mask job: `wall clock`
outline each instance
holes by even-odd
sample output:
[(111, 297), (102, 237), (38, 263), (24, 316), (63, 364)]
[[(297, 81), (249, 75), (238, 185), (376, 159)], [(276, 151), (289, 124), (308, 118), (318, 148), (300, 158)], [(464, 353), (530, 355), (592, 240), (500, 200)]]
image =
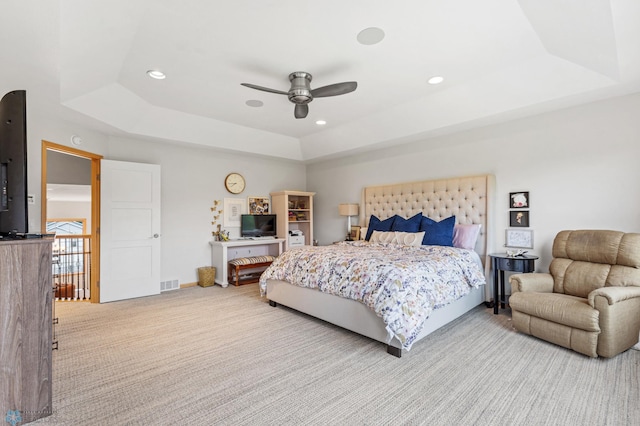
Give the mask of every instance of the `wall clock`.
[(244, 178), (241, 174), (237, 173), (231, 173), (226, 176), (224, 183), (227, 191), (233, 194), (238, 194), (242, 192), (245, 188), (246, 183)]

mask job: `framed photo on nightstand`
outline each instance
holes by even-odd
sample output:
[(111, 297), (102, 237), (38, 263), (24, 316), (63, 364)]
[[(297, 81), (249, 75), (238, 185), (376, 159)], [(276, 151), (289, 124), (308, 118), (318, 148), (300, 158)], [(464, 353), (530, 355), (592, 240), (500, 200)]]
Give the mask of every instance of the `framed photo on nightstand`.
[(359, 226), (352, 225), (351, 228), (349, 236), (350, 240), (355, 241), (361, 240), (360, 239), (361, 231), (360, 233), (361, 227)]

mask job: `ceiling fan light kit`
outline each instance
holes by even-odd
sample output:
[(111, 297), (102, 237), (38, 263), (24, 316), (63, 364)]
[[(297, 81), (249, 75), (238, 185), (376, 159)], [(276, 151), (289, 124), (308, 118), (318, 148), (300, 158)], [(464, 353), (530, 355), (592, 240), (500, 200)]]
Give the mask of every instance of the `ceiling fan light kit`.
[(287, 95), (289, 101), (295, 104), (294, 113), (295, 118), (299, 119), (304, 118), (308, 115), (308, 104), (316, 97), (327, 97), (341, 95), (355, 91), (357, 87), (357, 82), (343, 82), (321, 87), (313, 90), (309, 87), (312, 80), (312, 75), (303, 71), (298, 71), (290, 74), (289, 78), (291, 86), (288, 92), (268, 88), (248, 83), (241, 83), (243, 86), (258, 90), (279, 94)]
[(307, 104), (313, 100), (310, 89), (310, 83), (312, 79), (311, 75), (305, 72), (294, 72), (289, 75), (289, 79), (291, 83), (291, 87), (288, 93), (288, 98), (292, 103), (299, 104)]

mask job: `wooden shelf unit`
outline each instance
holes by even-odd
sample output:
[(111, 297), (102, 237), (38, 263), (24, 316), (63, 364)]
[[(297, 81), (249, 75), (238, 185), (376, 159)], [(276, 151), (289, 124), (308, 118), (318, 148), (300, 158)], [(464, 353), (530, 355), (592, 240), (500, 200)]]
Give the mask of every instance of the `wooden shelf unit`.
[(289, 231), (297, 230), (302, 232), (304, 236), (304, 245), (313, 245), (313, 202), (314, 192), (310, 192), (290, 190), (285, 190), (271, 193), (271, 199), (273, 211), (277, 216), (277, 230), (278, 238), (282, 238), (286, 240), (285, 245), (285, 249), (289, 247)]

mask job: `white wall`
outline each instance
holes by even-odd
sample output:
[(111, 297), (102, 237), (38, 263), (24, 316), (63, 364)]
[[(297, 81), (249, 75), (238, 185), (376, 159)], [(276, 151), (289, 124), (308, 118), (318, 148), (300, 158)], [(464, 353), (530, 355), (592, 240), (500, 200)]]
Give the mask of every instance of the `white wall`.
[[(73, 134), (82, 136), (83, 144), (76, 148), (114, 160), (160, 164), (162, 176), (162, 212), (162, 240), (161, 251), (162, 263), (161, 280), (178, 279), (180, 284), (197, 282), (197, 267), (212, 265), (210, 246), (213, 217), (210, 210), (214, 200), (222, 200), (226, 197), (244, 199), (248, 196), (269, 196), (270, 192), (286, 189), (306, 189), (305, 167), (302, 163), (248, 155), (222, 152), (207, 148), (150, 141), (133, 138), (118, 138), (77, 126), (71, 123), (53, 119), (34, 110), (28, 109), (28, 181), (29, 193), (35, 196), (35, 204), (29, 206), (29, 230), (37, 233), (40, 229), (41, 191), (41, 141), (45, 140), (71, 147), (70, 138)], [(247, 180), (247, 188), (241, 195), (233, 196), (224, 190), (223, 179), (231, 171), (241, 172)], [(238, 229), (231, 229), (237, 235)]]
[(68, 146), (72, 146), (70, 142), (71, 136), (75, 134), (81, 135), (83, 139), (83, 144), (76, 148), (99, 155), (104, 155), (108, 141), (107, 136), (98, 132), (79, 127), (66, 121), (52, 119), (47, 113), (30, 106), (30, 95), (28, 91), (27, 96), (27, 134), (28, 144), (27, 148), (28, 166), (27, 172), (28, 186), (28, 193), (34, 195), (34, 204), (29, 205), (29, 232), (37, 232), (41, 231), (40, 222), (42, 196), (41, 192), (42, 146), (43, 140)]
[(508, 225), (508, 193), (516, 191), (530, 191), (530, 225), (534, 232), (534, 249), (530, 252), (541, 255), (536, 270), (548, 271), (552, 241), (557, 232), (564, 229), (609, 229), (640, 233), (640, 94), (636, 94), (456, 134), (375, 152), (309, 165), (307, 173), (308, 190), (317, 192), (314, 235), (322, 245), (343, 238), (346, 219), (338, 215), (338, 203), (359, 202), (362, 188), (369, 185), (493, 173), (496, 177), (496, 245), (490, 252), (503, 252), (504, 232)]
[[(197, 267), (210, 265), (211, 216), (210, 207), (215, 199), (268, 195), (271, 191), (300, 189), (317, 192), (315, 199), (315, 237), (324, 245), (344, 238), (346, 219), (338, 215), (338, 203), (359, 202), (362, 188), (367, 185), (489, 173), (496, 174), (497, 198), (496, 242), (502, 243), (508, 222), (508, 192), (529, 190), (531, 199), (531, 226), (535, 233), (535, 252), (542, 256), (537, 270), (548, 268), (552, 238), (561, 229), (602, 228), (640, 232), (640, 102), (640, 93), (534, 117), (369, 153), (308, 165), (289, 161), (223, 152), (202, 148), (128, 138), (116, 138), (51, 119), (45, 114), (28, 110), (28, 165), (29, 193), (35, 195), (36, 205), (30, 205), (30, 227), (32, 231), (40, 229), (40, 198), (41, 139), (69, 146), (72, 133), (83, 137), (81, 149), (116, 160), (155, 163), (162, 166), (162, 280), (177, 279), (183, 284), (197, 281)], [(240, 197), (233, 197), (224, 190), (223, 179), (231, 171), (244, 173), (248, 187)], [(496, 246), (493, 251), (502, 251), (502, 247)]]
[[(162, 267), (161, 280), (178, 279), (181, 284), (197, 282), (197, 267), (211, 266), (211, 252), (209, 243), (213, 238), (211, 234), (214, 229), (211, 208), (215, 199), (233, 198), (242, 199), (246, 204), (248, 196), (269, 196), (270, 192), (288, 189), (306, 189), (306, 170), (302, 163), (241, 154), (229, 153), (188, 145), (168, 144), (124, 138), (110, 138), (107, 159), (115, 160), (159, 164), (161, 168), (161, 212), (162, 232), (161, 261)], [(247, 186), (244, 192), (238, 195), (229, 194), (224, 187), (224, 178), (231, 172), (239, 172), (245, 177)], [(239, 228), (224, 227), (235, 237), (239, 237)]]

